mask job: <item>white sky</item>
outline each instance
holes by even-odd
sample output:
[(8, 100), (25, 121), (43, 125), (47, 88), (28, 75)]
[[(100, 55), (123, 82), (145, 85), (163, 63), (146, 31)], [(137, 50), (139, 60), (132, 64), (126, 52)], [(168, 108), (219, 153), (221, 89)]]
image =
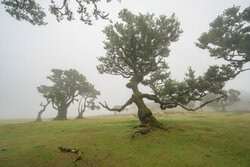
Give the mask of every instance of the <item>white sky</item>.
[[(125, 87), (127, 81), (120, 77), (108, 75), (99, 75), (96, 69), (96, 65), (98, 64), (97, 57), (105, 55), (103, 44), (105, 37), (102, 31), (105, 26), (109, 24), (107, 21), (96, 21), (93, 26), (89, 26), (79, 21), (57, 23), (56, 19), (48, 13), (48, 20), (49, 24), (45, 26), (34, 26), (26, 22), (20, 22), (9, 16), (4, 10), (3, 5), (0, 5), (0, 109), (0, 119), (15, 118), (35, 118), (40, 108), (39, 104), (43, 100), (40, 94), (37, 92), (36, 87), (42, 84), (49, 84), (45, 77), (50, 75), (50, 70), (54, 68), (67, 69), (72, 68), (77, 70), (86, 76), (88, 80), (96, 86), (96, 89), (100, 90), (102, 94), (98, 101), (106, 101), (111, 105), (123, 104), (131, 94), (131, 91)], [(173, 44), (169, 59), (169, 63), (173, 78), (181, 80), (189, 65), (196, 69), (197, 74), (201, 74), (207, 69), (209, 64), (220, 63), (210, 58), (207, 52), (198, 48), (194, 44), (202, 32), (208, 31), (208, 24), (225, 9), (237, 5), (241, 5), (242, 9), (250, 5), (249, 0), (190, 0), (186, 1), (176, 0), (157, 0), (153, 1), (145, 0), (122, 0), (121, 4), (115, 1), (107, 5), (102, 3), (102, 8), (110, 13), (110, 17), (115, 21), (118, 13), (122, 8), (127, 8), (134, 13), (154, 13), (157, 15), (164, 14), (169, 16), (174, 12), (181, 23), (181, 27), (184, 32), (176, 43)], [(248, 71), (238, 76), (235, 80), (231, 81), (227, 84), (227, 88), (232, 88), (240, 90), (249, 91), (250, 75)], [(45, 117), (54, 117), (57, 112), (50, 108), (42, 115)], [(87, 111), (84, 115), (93, 115), (109, 113), (102, 110), (98, 111)], [(76, 107), (72, 106), (68, 112), (68, 116), (77, 116)]]

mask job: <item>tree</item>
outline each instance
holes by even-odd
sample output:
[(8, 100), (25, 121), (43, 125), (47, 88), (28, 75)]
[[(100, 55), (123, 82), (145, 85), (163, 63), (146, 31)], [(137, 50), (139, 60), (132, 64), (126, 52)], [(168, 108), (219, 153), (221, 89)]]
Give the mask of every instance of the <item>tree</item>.
[(94, 86), (95, 85), (89, 84), (86, 89), (84, 89), (83, 93), (82, 91), (80, 95), (81, 97), (79, 101), (78, 108), (78, 117), (77, 115), (76, 119), (81, 119), (83, 118), (83, 114), (86, 110), (86, 108), (89, 108), (91, 110), (100, 109), (100, 107), (95, 104), (95, 99), (96, 99), (99, 94), (100, 96), (100, 92), (95, 89)]
[[(156, 120), (151, 111), (144, 103), (144, 98), (155, 102), (159, 104), (161, 109), (172, 108), (180, 106), (188, 110), (196, 110), (217, 99), (214, 99), (204, 103), (200, 106), (194, 109), (187, 108), (185, 105), (192, 101), (200, 100), (209, 92), (211, 92), (222, 95), (218, 98), (224, 97), (224, 93), (223, 89), (225, 79), (223, 78), (225, 74), (216, 66), (211, 66), (203, 76), (197, 77), (196, 78), (195, 73), (190, 67), (183, 82), (176, 81), (170, 78), (170, 74), (166, 60), (169, 55), (170, 51), (169, 47), (171, 43), (177, 41), (182, 31), (180, 28), (180, 24), (174, 14), (170, 17), (162, 15), (157, 18), (152, 14), (144, 14), (135, 15), (126, 9), (124, 9), (118, 14), (122, 22), (109, 25), (102, 31), (106, 34), (106, 39), (104, 42), (104, 47), (106, 50), (106, 55), (98, 58), (100, 64), (96, 67), (101, 74), (105, 73), (108, 74), (121, 76), (129, 80), (126, 86), (133, 92), (129, 100), (119, 108), (110, 108), (107, 104), (99, 103), (105, 108), (111, 111), (116, 111), (121, 112), (124, 108), (133, 103), (135, 103), (138, 109), (138, 118), (143, 125), (159, 128), (164, 128), (162, 124)], [(155, 94), (142, 93), (138, 87), (141, 84), (150, 87)]]
[(56, 120), (66, 120), (67, 118), (67, 110), (70, 105), (71, 104), (76, 100), (77, 96), (84, 92), (87, 87), (88, 89), (88, 83), (85, 77), (77, 71), (73, 69), (65, 70), (56, 69), (52, 69), (51, 72), (54, 73), (46, 78), (53, 82), (53, 86), (40, 85), (42, 86), (37, 87), (38, 92), (42, 94), (44, 98), (45, 98), (50, 101), (51, 101), (53, 108), (58, 111), (58, 113), (55, 119)]
[[(240, 94), (240, 91), (233, 89), (229, 89), (227, 92), (227, 97), (223, 99), (219, 99), (218, 101), (215, 101), (207, 105), (215, 109), (215, 110), (219, 110), (217, 109), (221, 108), (221, 111), (224, 112), (226, 111), (226, 107), (230, 106), (240, 101), (241, 99), (239, 98)], [(209, 100), (213, 99), (217, 97), (218, 96), (213, 94), (209, 94), (203, 99), (205, 100)]]
[(210, 23), (210, 30), (202, 34), (198, 40), (199, 41), (195, 44), (199, 47), (203, 49), (207, 49), (210, 53), (210, 57), (214, 57), (217, 59), (222, 59), (229, 63), (220, 67), (226, 71), (230, 71), (228, 77), (233, 78), (237, 76), (241, 72), (245, 71), (250, 70), (250, 68), (244, 68), (244, 65), (250, 62), (250, 6), (246, 8), (241, 12), (239, 6), (233, 6), (233, 7), (226, 9), (223, 14), (218, 16), (214, 21)]
[[(84, 22), (86, 24), (90, 25), (92, 24), (93, 16), (95, 20), (99, 19), (105, 19), (109, 20), (108, 16), (109, 14), (104, 11), (100, 9), (99, 10), (98, 3), (102, 0), (74, 0), (73, 2), (69, 0), (63, 0), (63, 2), (59, 5), (53, 0), (51, 0), (51, 1), (49, 5), (49, 10), (51, 14), (56, 16), (57, 21), (59, 22), (66, 18), (69, 21), (76, 19), (73, 17), (77, 14), (80, 20)], [(40, 6), (42, 5), (34, 0), (2, 0), (1, 3), (5, 6), (6, 12), (8, 12), (11, 16), (20, 21), (23, 20), (28, 22), (34, 25), (45, 25), (48, 23), (45, 21), (46, 15), (46, 13), (43, 7)], [(107, 3), (111, 1), (112, 0), (106, 0)]]
[(36, 118), (35, 122), (41, 122), (42, 121), (41, 116), (44, 111), (45, 113), (45, 111), (47, 107), (50, 103), (50, 102), (47, 98), (46, 100), (46, 104), (43, 104), (42, 101), (40, 105), (42, 108), (38, 113), (37, 120)]

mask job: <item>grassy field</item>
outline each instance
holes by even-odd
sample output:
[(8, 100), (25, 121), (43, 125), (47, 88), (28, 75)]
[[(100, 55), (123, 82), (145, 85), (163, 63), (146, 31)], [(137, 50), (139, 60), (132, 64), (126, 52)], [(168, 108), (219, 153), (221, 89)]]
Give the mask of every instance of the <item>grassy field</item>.
[[(5, 124), (0, 124), (0, 167), (69, 167), (73, 166), (92, 167), (191, 167), (250, 167), (250, 113), (241, 114), (231, 113), (217, 113), (211, 112), (169, 113), (165, 113), (155, 113), (156, 117), (163, 123), (169, 125), (171, 131), (167, 132), (161, 130), (157, 130), (145, 135), (138, 135), (134, 139), (130, 139), (131, 134), (136, 130), (132, 128), (140, 123), (134, 116), (121, 116), (97, 118), (92, 118), (80, 120), (56, 121), (50, 121), (38, 123), (27, 123)], [(72, 153), (63, 153), (59, 151), (58, 146), (81, 149), (83, 152), (83, 159), (73, 164), (73, 162), (77, 155)]]

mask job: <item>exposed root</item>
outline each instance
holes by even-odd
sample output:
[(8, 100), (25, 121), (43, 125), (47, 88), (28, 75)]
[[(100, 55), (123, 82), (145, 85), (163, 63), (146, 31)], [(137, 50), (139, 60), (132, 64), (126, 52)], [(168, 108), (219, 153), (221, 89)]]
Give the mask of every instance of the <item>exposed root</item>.
[(83, 151), (78, 149), (74, 149), (61, 147), (58, 147), (58, 148), (60, 151), (65, 153), (68, 152), (74, 153), (78, 155), (76, 159), (75, 158), (74, 163), (82, 159), (82, 157)]
[(134, 139), (137, 134), (141, 134), (144, 135), (148, 133), (153, 129), (151, 128), (143, 128), (145, 129), (141, 129), (136, 131), (132, 134), (131, 139)]
[(142, 128), (144, 129), (140, 129), (136, 131), (132, 134), (131, 139), (134, 139), (137, 134), (139, 134), (143, 135), (147, 134), (152, 131), (154, 130), (161, 129), (159, 130), (169, 131), (169, 128), (168, 127), (161, 124), (158, 124), (158, 126), (152, 126), (149, 124), (141, 124), (139, 125), (138, 125), (132, 128), (135, 128), (133, 129), (138, 128)]

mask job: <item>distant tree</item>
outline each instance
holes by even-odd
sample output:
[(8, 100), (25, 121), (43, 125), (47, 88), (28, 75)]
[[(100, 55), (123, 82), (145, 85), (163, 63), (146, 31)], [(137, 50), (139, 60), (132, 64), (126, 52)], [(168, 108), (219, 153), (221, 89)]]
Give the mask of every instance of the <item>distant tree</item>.
[[(220, 108), (222, 112), (225, 112), (226, 111), (226, 107), (230, 106), (240, 101), (241, 99), (239, 98), (240, 94), (240, 91), (233, 89), (229, 89), (227, 92), (227, 97), (223, 99), (220, 99), (209, 104), (207, 105), (213, 108), (218, 111)], [(207, 94), (209, 95), (205, 96), (204, 100), (209, 100), (214, 99), (218, 97), (218, 95), (212, 94)]]
[[(100, 18), (101, 19), (105, 19), (109, 20), (108, 16), (109, 14), (102, 10), (98, 7), (98, 3), (102, 0), (75, 0), (71, 1), (69, 0), (65, 0), (61, 1), (59, 5), (53, 0), (50, 1), (52, 2), (47, 2), (49, 7), (49, 10), (51, 14), (56, 16), (57, 21), (59, 22), (66, 18), (69, 22), (70, 21), (75, 19), (75, 15), (77, 14), (80, 20), (84, 22), (86, 24), (91, 25), (92, 23), (93, 18), (96, 20)], [(47, 23), (45, 20), (46, 16), (46, 13), (43, 7), (40, 6), (42, 5), (35, 0), (2, 0), (1, 3), (5, 6), (6, 12), (8, 12), (11, 16), (20, 21), (23, 20), (28, 22), (34, 25), (46, 25)], [(108, 4), (111, 0), (105, 0)]]
[(68, 70), (52, 69), (51, 72), (54, 73), (46, 78), (52, 81), (53, 85), (51, 86), (42, 85), (37, 88), (39, 93), (40, 93), (44, 96), (43, 97), (50, 101), (51, 101), (53, 108), (58, 111), (58, 113), (55, 119), (56, 120), (66, 120), (67, 118), (67, 110), (71, 103), (72, 104), (81, 93), (85, 91), (85, 90), (88, 85), (88, 83), (85, 77), (77, 71), (73, 69)]
[(223, 14), (218, 16), (214, 21), (210, 23), (210, 30), (202, 34), (198, 40), (199, 41), (195, 44), (199, 47), (203, 49), (208, 49), (211, 57), (215, 57), (217, 59), (223, 59), (229, 63), (220, 67), (229, 73), (228, 77), (233, 78), (241, 72), (245, 71), (250, 70), (250, 68), (244, 68), (245, 64), (250, 62), (250, 6), (246, 8), (241, 12), (239, 6), (233, 6), (233, 7), (226, 9)]
[(41, 116), (44, 111), (45, 113), (45, 111), (47, 107), (50, 103), (49, 99), (46, 99), (46, 104), (43, 104), (41, 101), (40, 105), (42, 108), (38, 113), (37, 120), (36, 118), (35, 122), (41, 122), (42, 121)]
[(81, 119), (83, 118), (83, 114), (86, 110), (87, 108), (91, 110), (100, 109), (100, 107), (96, 105), (95, 101), (98, 95), (99, 97), (100, 93), (100, 92), (96, 90), (92, 84), (88, 84), (84, 90), (80, 95), (81, 97), (79, 101), (78, 108), (78, 117), (77, 115), (76, 119)]
[[(147, 126), (165, 129), (163, 125), (155, 119), (151, 111), (144, 103), (144, 99), (151, 100), (159, 104), (161, 109), (172, 108), (179, 106), (190, 111), (196, 110), (207, 104), (216, 100), (215, 99), (208, 101), (193, 109), (188, 108), (185, 105), (192, 101), (200, 100), (209, 92), (222, 95), (216, 99), (218, 99), (224, 97), (224, 92), (222, 89), (224, 86), (224, 74), (218, 66), (211, 66), (203, 76), (196, 77), (193, 70), (190, 67), (183, 82), (179, 82), (171, 79), (166, 60), (170, 52), (169, 48), (171, 43), (177, 41), (182, 31), (180, 28), (180, 24), (175, 16), (168, 17), (163, 15), (157, 18), (152, 14), (145, 14), (134, 15), (126, 9), (119, 12), (119, 18), (123, 21), (108, 26), (102, 31), (106, 34), (106, 39), (104, 43), (104, 47), (107, 52), (105, 56), (99, 58), (100, 63), (97, 67), (98, 71), (102, 74), (104, 73), (121, 76), (129, 80), (126, 86), (134, 92), (127, 102), (119, 108), (110, 108), (107, 104), (99, 103), (105, 108), (111, 111), (116, 111), (120, 112), (126, 108), (130, 104), (135, 103), (138, 109), (138, 117), (141, 123)], [(154, 94), (142, 93), (138, 87), (141, 83), (142, 84), (151, 88)]]

